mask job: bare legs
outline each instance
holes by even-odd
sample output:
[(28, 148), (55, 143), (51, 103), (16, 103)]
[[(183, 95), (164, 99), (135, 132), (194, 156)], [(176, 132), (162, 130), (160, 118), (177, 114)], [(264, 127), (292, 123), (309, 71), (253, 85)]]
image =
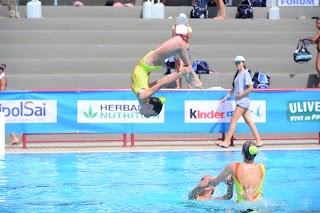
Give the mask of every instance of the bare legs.
[(315, 85), (315, 88), (320, 88), (320, 52), (318, 52), (316, 62), (317, 77), (318, 77), (317, 81)]
[(225, 7), (224, 1), (222, 0), (215, 0), (215, 2), (218, 6), (220, 11), (220, 15), (216, 17), (213, 18), (215, 19), (221, 19), (219, 20), (226, 19), (227, 17)]
[[(187, 50), (188, 44), (179, 36), (175, 36), (170, 39), (159, 46), (150, 56), (146, 58), (146, 62), (148, 65), (155, 66), (159, 66), (163, 65), (164, 61), (168, 58), (177, 53), (179, 54), (182, 61), (185, 66), (191, 66), (191, 62), (190, 62)], [(187, 82), (192, 84), (195, 88), (202, 88), (202, 83), (194, 71), (191, 71), (190, 75), (186, 73), (182, 76), (186, 79)]]
[(175, 36), (160, 45), (150, 56), (146, 58), (146, 62), (148, 65), (155, 66), (159, 66), (163, 65), (164, 61), (176, 53), (179, 53), (182, 61), (187, 66), (191, 65), (191, 63), (188, 56), (187, 49), (188, 44), (179, 36)]
[(255, 138), (257, 147), (258, 146), (262, 146), (263, 145), (260, 138), (259, 134), (256, 127), (254, 123), (252, 122), (250, 113), (248, 109), (240, 108), (242, 107), (237, 106), (235, 109), (233, 116), (231, 118), (230, 126), (228, 132), (224, 141), (222, 142), (216, 142), (217, 145), (227, 148), (236, 128), (236, 126), (238, 119), (242, 116), (247, 124), (251, 130)]
[(16, 145), (19, 141), (18, 137), (14, 134), (12, 134), (14, 133), (10, 134), (11, 138), (12, 138), (11, 145)]

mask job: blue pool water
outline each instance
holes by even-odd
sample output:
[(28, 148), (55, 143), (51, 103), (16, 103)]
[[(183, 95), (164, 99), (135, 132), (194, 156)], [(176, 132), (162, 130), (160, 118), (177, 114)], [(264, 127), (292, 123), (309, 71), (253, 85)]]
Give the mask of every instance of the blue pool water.
[[(255, 203), (236, 203), (236, 194), (230, 201), (188, 201), (187, 196), (188, 192), (199, 183), (200, 178), (206, 174), (216, 175), (230, 162), (243, 160), (239, 151), (233, 152), (141, 152), (123, 153), (88, 153), (54, 154), (7, 154), (4, 159), (0, 161), (0, 212), (30, 213), (35, 212), (131, 212), (143, 213), (160, 212), (164, 213), (225, 212), (239, 212), (249, 207), (266, 212), (320, 212), (320, 150), (294, 150), (292, 151), (261, 151), (256, 158), (256, 162), (265, 162), (267, 171), (264, 187), (264, 199)], [(223, 183), (218, 186), (214, 196), (222, 196), (227, 189)]]

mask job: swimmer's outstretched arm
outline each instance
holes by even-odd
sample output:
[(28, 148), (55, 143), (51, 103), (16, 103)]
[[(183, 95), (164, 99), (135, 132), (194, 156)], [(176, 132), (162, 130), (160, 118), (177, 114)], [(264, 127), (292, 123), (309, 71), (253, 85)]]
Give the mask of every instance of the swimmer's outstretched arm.
[(221, 182), (225, 180), (227, 176), (231, 174), (232, 175), (234, 175), (234, 171), (235, 165), (236, 164), (232, 163), (228, 165), (227, 165), (223, 171), (217, 176), (216, 177), (212, 177), (207, 186), (208, 188), (208, 186), (217, 185)]
[(214, 198), (217, 200), (230, 200), (233, 196), (233, 189), (234, 183), (233, 179), (231, 175), (229, 175), (224, 181), (224, 183), (228, 186), (227, 191), (228, 192), (224, 195), (220, 197)]

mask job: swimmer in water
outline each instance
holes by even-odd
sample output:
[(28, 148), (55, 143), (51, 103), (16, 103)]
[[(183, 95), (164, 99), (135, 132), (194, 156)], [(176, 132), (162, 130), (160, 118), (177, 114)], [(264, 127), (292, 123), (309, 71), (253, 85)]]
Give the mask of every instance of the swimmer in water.
[(210, 186), (217, 185), (224, 180), (227, 176), (232, 175), (235, 185), (237, 196), (237, 202), (250, 201), (255, 201), (262, 198), (263, 191), (262, 188), (264, 182), (266, 169), (265, 165), (261, 163), (259, 164), (254, 162), (254, 159), (258, 153), (258, 149), (256, 145), (253, 141), (248, 141), (243, 144), (242, 150), (242, 154), (244, 158), (244, 162), (238, 162), (232, 163), (226, 166), (224, 170), (216, 177), (211, 177), (209, 183), (210, 184), (200, 183), (198, 186), (200, 190), (204, 189)]
[[(191, 200), (230, 200), (233, 196), (233, 190), (234, 182), (231, 176), (231, 175), (225, 179), (224, 183), (228, 186), (226, 194), (222, 196), (214, 198), (212, 196), (216, 187), (216, 186), (213, 185), (203, 189), (199, 190), (199, 185), (195, 188), (189, 192), (188, 198)], [(202, 178), (200, 183), (201, 185), (205, 185), (208, 184), (212, 177), (209, 175), (207, 175)]]

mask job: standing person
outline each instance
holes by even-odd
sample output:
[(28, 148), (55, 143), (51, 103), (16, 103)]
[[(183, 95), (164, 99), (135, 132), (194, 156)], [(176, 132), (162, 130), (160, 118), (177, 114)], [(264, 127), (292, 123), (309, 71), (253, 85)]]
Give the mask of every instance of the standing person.
[(249, 94), (253, 89), (253, 83), (250, 74), (246, 68), (245, 63), (245, 58), (242, 56), (236, 56), (234, 62), (237, 68), (237, 71), (234, 77), (233, 83), (233, 87), (229, 93), (220, 101), (223, 103), (233, 94), (234, 94), (236, 105), (236, 107), (232, 116), (230, 126), (227, 134), (223, 142), (217, 141), (216, 145), (227, 149), (232, 136), (234, 133), (238, 119), (242, 116), (250, 128), (255, 138), (258, 147), (263, 146), (259, 134), (255, 125), (251, 119), (250, 110), (249, 111), (250, 103), (250, 99)]
[[(132, 72), (131, 78), (132, 80), (132, 90), (136, 96), (139, 102), (140, 108), (140, 113), (146, 117), (154, 116), (158, 115), (162, 111), (162, 107), (166, 100), (163, 98), (151, 97), (153, 95), (167, 84), (183, 76), (188, 83), (192, 83), (195, 88), (202, 88), (202, 83), (196, 74), (192, 69), (191, 63), (188, 57), (187, 50), (188, 45), (184, 40), (185, 35), (178, 35), (166, 41), (159, 46), (155, 51), (151, 51), (146, 55), (145, 55)], [(160, 69), (163, 65), (166, 59), (170, 57), (176, 53), (180, 53), (179, 54), (185, 66), (181, 67), (178, 71), (165, 76), (162, 78), (150, 84), (149, 83), (149, 76), (152, 71)]]
[[(0, 64), (0, 91), (5, 91), (7, 86), (7, 79), (4, 71), (6, 67), (6, 64)], [(14, 133), (10, 134), (12, 139), (11, 141), (11, 145), (17, 145), (19, 141), (18, 137), (14, 134), (12, 134)]]
[[(211, 0), (212, 3), (215, 2), (215, 4), (219, 7), (220, 15), (215, 17), (212, 18), (214, 19), (222, 20), (227, 19), (227, 17), (226, 13), (224, 0)], [(211, 1), (207, 0), (192, 0), (192, 5), (195, 5), (200, 4), (204, 2), (208, 5), (208, 3)]]
[[(172, 28), (172, 37), (179, 35), (179, 32), (177, 33), (176, 29), (179, 24), (179, 20), (185, 21), (185, 25), (187, 28), (187, 33), (185, 37), (185, 42), (188, 44), (187, 47), (188, 56), (191, 63), (191, 56), (189, 40), (192, 34), (192, 29), (190, 25), (189, 24), (186, 14), (182, 13), (180, 13)], [(176, 70), (179, 70), (181, 65), (183, 65), (183, 63), (178, 53), (174, 55), (174, 65)], [(181, 88), (180, 83), (180, 78), (176, 80), (176, 89), (180, 89)], [(188, 88), (191, 89), (193, 85), (189, 84), (188, 84)]]
[(224, 0), (214, 0), (214, 1), (218, 6), (220, 11), (220, 15), (216, 17), (212, 18), (214, 19), (221, 20), (227, 19), (227, 17), (226, 13)]
[(242, 150), (242, 154), (244, 158), (243, 162), (235, 162), (228, 165), (225, 168), (217, 177), (211, 177), (209, 183), (209, 184), (204, 183), (200, 183), (198, 187), (200, 191), (201, 190), (214, 185), (217, 185), (224, 180), (228, 175), (232, 175), (235, 185), (237, 196), (237, 202), (250, 201), (255, 201), (262, 198), (263, 191), (262, 188), (265, 177), (266, 167), (263, 163), (258, 164), (254, 162), (254, 159), (258, 153), (258, 149), (256, 145), (253, 141), (246, 141), (243, 145)]
[(213, 185), (208, 187), (201, 190), (199, 190), (199, 185), (207, 185), (212, 178), (213, 177), (209, 175), (205, 175), (201, 180), (200, 184), (195, 188), (189, 192), (188, 198), (191, 200), (230, 200), (233, 196), (233, 190), (234, 182), (231, 175), (228, 176), (224, 181), (224, 183), (228, 186), (227, 189), (227, 193), (224, 195), (219, 197), (213, 198), (212, 196), (216, 188), (217, 187)]
[(320, 18), (319, 16), (316, 20), (316, 26), (318, 31), (317, 32), (314, 37), (308, 38), (301, 38), (302, 41), (307, 40), (311, 42), (312, 43), (317, 45), (317, 50), (318, 52), (316, 60), (316, 64), (317, 76), (318, 77), (317, 82), (315, 85), (316, 88), (320, 88)]

